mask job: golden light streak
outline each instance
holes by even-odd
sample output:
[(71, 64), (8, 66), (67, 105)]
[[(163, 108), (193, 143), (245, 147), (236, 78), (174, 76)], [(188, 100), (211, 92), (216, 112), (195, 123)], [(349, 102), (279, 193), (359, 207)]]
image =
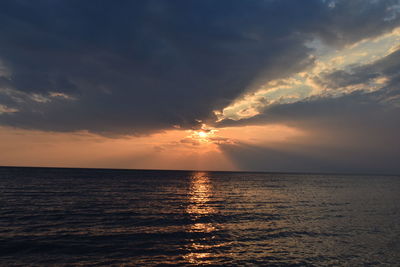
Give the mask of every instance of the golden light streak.
[[(217, 212), (215, 208), (209, 204), (212, 197), (212, 185), (209, 176), (207, 172), (197, 172), (191, 177), (190, 184), (190, 188), (188, 201), (188, 205), (186, 211), (192, 218), (196, 220), (209, 215), (213, 214)], [(190, 252), (183, 257), (192, 264), (200, 265), (212, 263), (207, 259), (213, 255), (208, 252), (204, 252), (205, 249), (212, 251), (212, 248), (216, 247), (220, 244), (202, 244), (201, 240), (193, 240), (189, 247)], [(189, 232), (211, 233), (216, 230), (217, 226), (212, 223), (194, 223), (190, 225)]]
[[(211, 198), (212, 190), (212, 186), (207, 172), (197, 172), (191, 177), (190, 186), (189, 198), (188, 202), (189, 202), (187, 209), (186, 208), (187, 213), (197, 218), (209, 214), (214, 213), (215, 209), (208, 204)], [(198, 229), (199, 224), (195, 224), (194, 230)]]

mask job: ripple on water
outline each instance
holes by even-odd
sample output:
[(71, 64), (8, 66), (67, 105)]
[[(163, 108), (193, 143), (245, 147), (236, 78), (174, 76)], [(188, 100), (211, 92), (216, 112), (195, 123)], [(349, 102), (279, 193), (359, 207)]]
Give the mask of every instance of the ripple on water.
[(396, 177), (346, 176), (324, 175), (201, 172), (147, 171), (129, 171), (54, 169), (0, 168), (0, 262), (5, 266), (18, 264), (23, 265), (146, 265), (169, 264), (192, 265), (259, 265), (294, 266), (323, 266), (396, 265), (400, 260), (400, 200), (400, 179)]

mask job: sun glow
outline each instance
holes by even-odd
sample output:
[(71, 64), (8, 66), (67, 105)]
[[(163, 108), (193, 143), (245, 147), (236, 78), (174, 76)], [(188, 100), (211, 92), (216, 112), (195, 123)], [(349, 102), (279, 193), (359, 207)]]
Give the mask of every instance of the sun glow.
[(201, 126), (201, 128), (197, 130), (189, 130), (190, 135), (186, 137), (200, 144), (211, 144), (217, 136), (216, 134), (218, 131), (217, 129), (209, 126), (203, 123)]
[(196, 133), (198, 134), (197, 135), (201, 138), (206, 138), (208, 135), (206, 132), (200, 131)]

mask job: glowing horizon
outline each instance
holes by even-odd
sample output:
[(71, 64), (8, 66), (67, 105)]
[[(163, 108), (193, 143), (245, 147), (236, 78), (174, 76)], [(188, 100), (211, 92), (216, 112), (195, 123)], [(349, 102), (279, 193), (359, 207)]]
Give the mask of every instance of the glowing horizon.
[(93, 4), (85, 1), (74, 6), (67, 1), (48, 2), (16, 1), (0, 4), (0, 124), (0, 165), (158, 169), (299, 171), (330, 172), (400, 172), (396, 159), (400, 156), (400, 34), (400, 4), (395, 1), (354, 1), (334, 0), (278, 1), (256, 1), (176, 2), (160, 1)]

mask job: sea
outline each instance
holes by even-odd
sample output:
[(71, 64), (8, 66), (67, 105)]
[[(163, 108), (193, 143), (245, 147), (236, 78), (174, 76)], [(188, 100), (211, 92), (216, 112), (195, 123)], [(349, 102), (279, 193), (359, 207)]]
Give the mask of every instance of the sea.
[(0, 172), (0, 266), (253, 266), (400, 266), (400, 175), (362, 175), (188, 171), (127, 170), (1, 167)]

